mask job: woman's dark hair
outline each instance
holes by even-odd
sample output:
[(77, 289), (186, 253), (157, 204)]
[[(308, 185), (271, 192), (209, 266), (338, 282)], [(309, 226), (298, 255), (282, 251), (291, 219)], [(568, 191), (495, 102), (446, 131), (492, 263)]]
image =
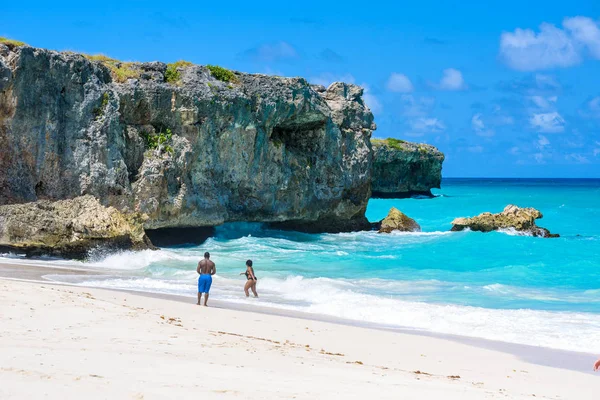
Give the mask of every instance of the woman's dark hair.
[(253, 263), (252, 260), (247, 260), (246, 263), (246, 265), (252, 267)]

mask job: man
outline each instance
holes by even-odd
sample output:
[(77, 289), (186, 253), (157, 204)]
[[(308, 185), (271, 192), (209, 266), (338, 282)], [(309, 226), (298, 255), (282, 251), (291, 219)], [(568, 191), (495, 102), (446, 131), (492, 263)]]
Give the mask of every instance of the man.
[(203, 260), (199, 261), (197, 268), (197, 273), (200, 275), (198, 281), (198, 300), (197, 305), (201, 305), (201, 299), (203, 292), (205, 295), (204, 306), (207, 306), (207, 302), (209, 297), (209, 292), (212, 282), (212, 277), (216, 272), (216, 267), (215, 263), (210, 260), (210, 256), (209, 252), (205, 252)]

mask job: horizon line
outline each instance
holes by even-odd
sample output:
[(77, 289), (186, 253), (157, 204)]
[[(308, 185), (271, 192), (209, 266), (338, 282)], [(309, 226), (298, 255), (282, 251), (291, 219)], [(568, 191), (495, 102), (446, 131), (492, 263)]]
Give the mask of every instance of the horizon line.
[(571, 179), (575, 179), (600, 180), (600, 176), (596, 177), (482, 177), (448, 176), (442, 176), (442, 179), (544, 179), (548, 180), (555, 179), (563, 179), (567, 180)]

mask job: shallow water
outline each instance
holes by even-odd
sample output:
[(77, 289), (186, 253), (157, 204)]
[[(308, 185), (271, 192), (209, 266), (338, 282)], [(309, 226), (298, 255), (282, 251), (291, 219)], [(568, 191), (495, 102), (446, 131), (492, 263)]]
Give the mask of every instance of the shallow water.
[[(217, 229), (216, 235), (201, 246), (173, 248), (135, 253), (126, 252), (105, 257), (101, 254), (85, 266), (106, 270), (106, 275), (94, 278), (77, 276), (53, 278), (93, 286), (150, 291), (195, 296), (196, 278), (195, 265), (205, 251), (210, 251), (217, 266), (211, 297), (236, 302), (253, 302), (263, 305), (340, 317), (360, 321), (578, 351), (600, 352), (600, 180), (446, 180), (434, 199), (375, 199), (370, 201), (367, 216), (372, 222), (384, 217), (393, 205), (418, 221), (424, 232), (382, 235), (372, 232), (315, 235), (264, 229), (260, 224), (228, 224)], [(499, 212), (508, 204), (536, 207), (545, 214), (538, 224), (562, 235), (560, 239), (547, 239), (519, 236), (512, 232), (449, 232), (453, 217), (477, 215), (483, 211)], [(260, 299), (246, 299), (241, 291), (246, 278), (239, 275), (247, 258), (254, 259)], [(65, 261), (46, 261), (50, 264)]]

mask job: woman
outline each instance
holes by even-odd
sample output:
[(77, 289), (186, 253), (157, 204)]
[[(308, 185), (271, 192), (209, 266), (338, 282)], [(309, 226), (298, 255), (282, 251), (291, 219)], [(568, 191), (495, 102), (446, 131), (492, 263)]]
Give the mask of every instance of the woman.
[(251, 289), (255, 297), (259, 297), (258, 296), (256, 289), (257, 278), (256, 277), (252, 266), (253, 264), (252, 260), (247, 260), (246, 265), (246, 271), (239, 274), (242, 275), (246, 275), (247, 281), (244, 287), (244, 292), (245, 290), (246, 297), (249, 297), (249, 289)]

